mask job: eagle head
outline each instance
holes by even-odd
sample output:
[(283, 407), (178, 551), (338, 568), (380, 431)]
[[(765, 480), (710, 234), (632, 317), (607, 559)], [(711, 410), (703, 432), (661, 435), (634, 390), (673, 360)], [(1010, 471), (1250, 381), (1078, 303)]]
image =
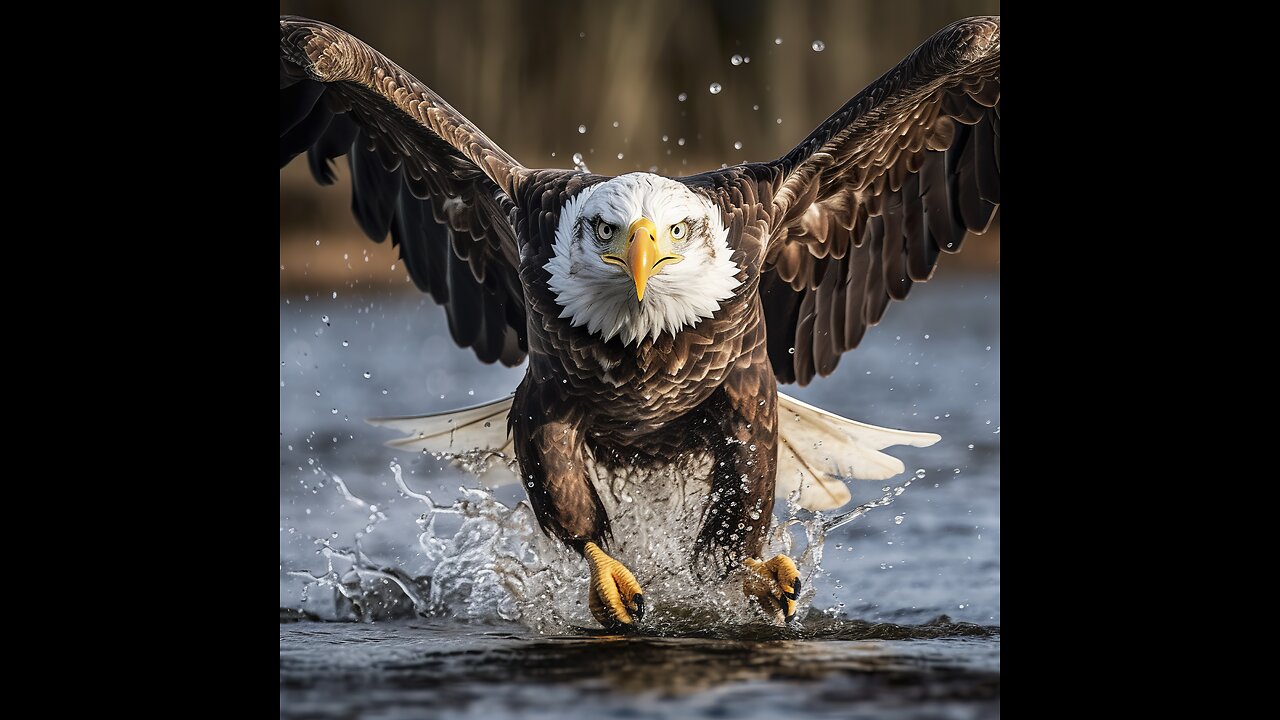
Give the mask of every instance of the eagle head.
[(674, 334), (713, 315), (740, 284), (720, 209), (679, 182), (648, 173), (630, 173), (583, 189), (562, 207), (554, 242), (554, 255), (545, 267), (550, 275), (549, 286), (562, 310), (560, 316), (608, 341), (617, 335), (625, 346), (649, 338), (655, 340), (664, 332)]

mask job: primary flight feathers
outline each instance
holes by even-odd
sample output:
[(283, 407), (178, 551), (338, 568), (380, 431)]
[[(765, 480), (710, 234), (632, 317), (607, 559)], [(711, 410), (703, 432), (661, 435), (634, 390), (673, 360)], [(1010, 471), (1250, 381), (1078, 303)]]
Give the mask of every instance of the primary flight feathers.
[[(741, 203), (726, 209), (727, 224), (767, 220), (768, 234), (753, 261), (760, 274), (758, 289), (768, 327), (768, 354), (779, 382), (805, 383), (834, 371), (841, 353), (856, 346), (867, 328), (880, 320), (890, 299), (904, 299), (913, 282), (930, 278), (940, 252), (958, 252), (966, 233), (984, 233), (1000, 202), (1000, 18), (976, 16), (946, 26), (838, 110), (784, 157), (768, 163), (750, 163), (679, 179), (688, 186)], [(381, 243), (389, 231), (415, 284), (445, 307), (454, 341), (473, 349), (482, 361), (518, 365), (528, 350), (526, 303), (519, 276), (520, 246), (509, 220), (516, 196), (541, 196), (545, 205), (559, 207), (586, 184), (606, 179), (592, 174), (566, 183), (575, 170), (526, 170), (434, 92), (371, 47), (338, 28), (305, 18), (281, 17), (281, 166), (303, 151), (318, 182), (333, 181), (332, 159), (347, 154), (353, 178), (352, 212), (370, 238)]]

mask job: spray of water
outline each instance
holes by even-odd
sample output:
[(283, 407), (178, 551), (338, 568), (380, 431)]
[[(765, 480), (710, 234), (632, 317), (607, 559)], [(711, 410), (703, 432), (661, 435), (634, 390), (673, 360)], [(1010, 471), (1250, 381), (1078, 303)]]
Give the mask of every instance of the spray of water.
[[(541, 633), (558, 634), (598, 626), (587, 609), (588, 575), (583, 559), (541, 532), (527, 500), (508, 507), (484, 489), (464, 487), (450, 504), (443, 505), (408, 485), (399, 464), (392, 462), (389, 469), (401, 494), (420, 503), (418, 547), (427, 572), (414, 576), (400, 568), (373, 560), (362, 550), (359, 533), (353, 547), (333, 547), (329, 537), (315, 540), (328, 565), (324, 573), (292, 572), (307, 582), (303, 603), (326, 619), (366, 621), (409, 616), (454, 616), (477, 622), (518, 621)], [(650, 610), (644, 622), (657, 631), (684, 631), (767, 622), (754, 603), (742, 594), (742, 575), (733, 572), (726, 577), (691, 565), (685, 551), (696, 524), (687, 522), (689, 503), (699, 501), (698, 491), (673, 481), (626, 485), (618, 494), (604, 493), (611, 517), (633, 512), (645, 531), (614, 539), (609, 551), (630, 567), (644, 587)], [(833, 516), (798, 508), (795, 495), (787, 500), (784, 519), (776, 520), (766, 544), (765, 558), (781, 552), (795, 559), (804, 581), (799, 613), (802, 618), (825, 574), (820, 563), (827, 534), (879, 508), (891, 505), (923, 471), (896, 487), (885, 487), (880, 497)], [(377, 507), (353, 496), (341, 480), (331, 475), (350, 506), (370, 513), (364, 536), (386, 517)], [(443, 533), (438, 527), (445, 523), (457, 528)]]

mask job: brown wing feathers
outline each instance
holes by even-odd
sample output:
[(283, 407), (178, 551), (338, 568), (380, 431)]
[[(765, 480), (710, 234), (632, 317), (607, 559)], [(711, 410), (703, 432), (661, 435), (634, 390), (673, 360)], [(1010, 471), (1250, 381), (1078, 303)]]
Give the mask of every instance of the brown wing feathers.
[(1000, 202), (999, 149), (999, 17), (961, 20), (943, 29), (819, 126), (804, 142), (775, 163), (746, 167), (752, 181), (773, 177), (773, 233), (765, 258), (760, 290), (769, 329), (769, 354), (779, 381), (804, 383), (834, 370), (841, 353), (856, 346), (867, 328), (880, 320), (890, 299), (904, 299), (914, 282), (928, 280), (941, 252), (958, 252), (966, 234), (985, 232)]
[(446, 309), (451, 333), (460, 346), (472, 348), (483, 362), (521, 363), (527, 350), (524, 298), (517, 271), (519, 252), (508, 220), (509, 198), (520, 182), (524, 169), (435, 93), (367, 45), (335, 27), (302, 18), (281, 17), (281, 167), (304, 151), (314, 178), (323, 185), (334, 182), (332, 160), (347, 154), (352, 176), (352, 212), (365, 234), (380, 243), (389, 232), (414, 283)]

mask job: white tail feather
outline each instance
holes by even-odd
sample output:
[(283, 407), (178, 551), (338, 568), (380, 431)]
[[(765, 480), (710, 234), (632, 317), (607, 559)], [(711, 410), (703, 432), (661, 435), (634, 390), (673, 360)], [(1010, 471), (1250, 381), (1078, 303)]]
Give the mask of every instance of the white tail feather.
[(509, 396), (503, 399), (455, 411), (425, 415), (367, 419), (368, 423), (405, 433), (405, 437), (389, 441), (385, 445), (394, 448), (435, 454), (452, 459), (455, 466), (474, 471), (484, 468), (477, 476), (486, 487), (500, 487), (517, 481), (517, 476), (508, 463), (514, 461), (513, 441), (508, 437), (507, 422), (514, 396)]
[(882, 428), (848, 419), (805, 403), (780, 392), (778, 396), (779, 431), (778, 464), (775, 495), (781, 499), (800, 488), (799, 506), (813, 510), (837, 509), (850, 501), (851, 495), (841, 476), (865, 480), (884, 480), (903, 472), (905, 468), (900, 460), (879, 451), (893, 445), (929, 446), (940, 440), (940, 435)]
[[(813, 510), (828, 510), (844, 506), (852, 497), (842, 478), (884, 480), (905, 471), (902, 461), (879, 451), (893, 445), (929, 446), (941, 439), (938, 434), (913, 432), (884, 428), (850, 420), (778, 393), (779, 437), (776, 497), (784, 498), (799, 487), (799, 506)], [(385, 443), (392, 448), (437, 454), (454, 459), (454, 464), (472, 470), (484, 468), (478, 477), (487, 487), (497, 487), (518, 481), (511, 464), (514, 459), (513, 444), (507, 433), (507, 417), (514, 399), (510, 397), (457, 411), (427, 415), (369, 419), (368, 423), (405, 433), (405, 437)]]

